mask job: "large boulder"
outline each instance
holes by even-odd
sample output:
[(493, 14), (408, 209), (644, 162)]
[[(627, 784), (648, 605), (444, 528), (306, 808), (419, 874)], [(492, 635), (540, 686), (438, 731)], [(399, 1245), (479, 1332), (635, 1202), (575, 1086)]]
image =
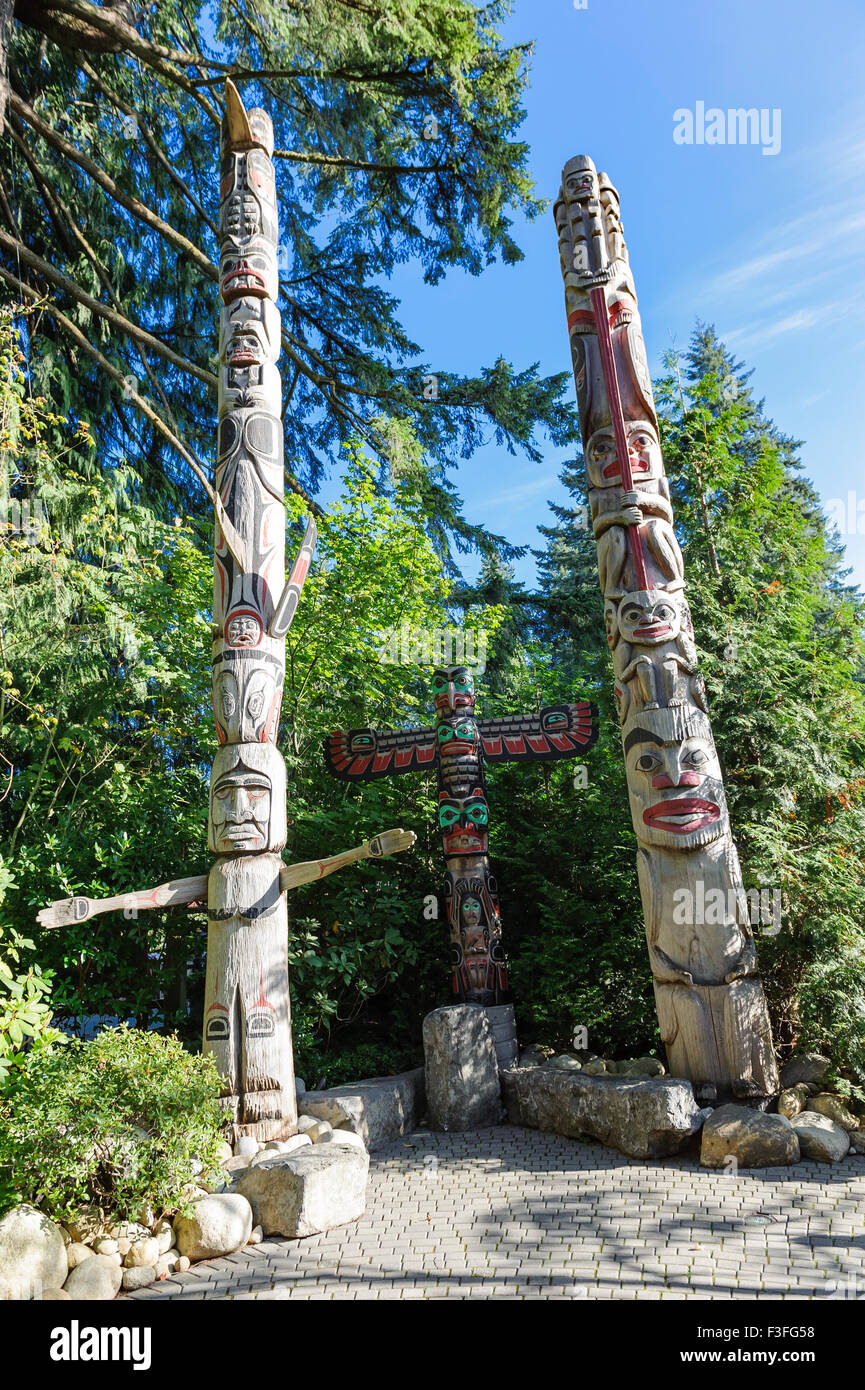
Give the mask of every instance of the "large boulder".
[(860, 1154), (865, 1154), (865, 1128), (861, 1128), (849, 1133), (848, 1137), (853, 1151)]
[(810, 1095), (810, 1090), (807, 1083), (798, 1083), (798, 1084), (781, 1092), (778, 1099), (777, 1106), (778, 1113), (789, 1120), (806, 1108)]
[(829, 1163), (837, 1162), (845, 1157), (850, 1147), (850, 1137), (847, 1131), (826, 1115), (807, 1109), (796, 1116), (790, 1121), (796, 1132), (803, 1157), (814, 1161)]
[(0, 1282), (7, 1287), (6, 1297), (15, 1300), (31, 1300), (39, 1296), (42, 1288), (61, 1288), (67, 1277), (68, 1269), (64, 1239), (60, 1227), (33, 1206), (22, 1205), (12, 1209), (0, 1221)]
[(393, 1076), (371, 1078), (321, 1091), (305, 1092), (300, 1103), (304, 1114), (328, 1121), (334, 1129), (343, 1128), (359, 1134), (371, 1152), (415, 1128), (422, 1117), (425, 1105), (424, 1071), (421, 1067)]
[(120, 1265), (110, 1256), (98, 1254), (80, 1264), (71, 1271), (63, 1287), (72, 1300), (91, 1301), (109, 1301), (115, 1298), (121, 1286), (122, 1272)]
[(190, 1216), (177, 1215), (174, 1222), (178, 1251), (192, 1260), (208, 1259), (233, 1253), (247, 1243), (254, 1224), (250, 1202), (236, 1190), (231, 1193), (209, 1195), (195, 1202)]
[(783, 1089), (791, 1088), (799, 1083), (820, 1084), (828, 1071), (831, 1064), (829, 1059), (817, 1053), (812, 1053), (792, 1056), (783, 1067), (780, 1074), (780, 1082)]
[[(423, 1021), (426, 1093), (430, 1122), (433, 1128), (445, 1131), (465, 1131), (500, 1123), (502, 1116), (501, 1085), (492, 1029), (485, 1009), (479, 1005), (461, 1004), (442, 1007), (428, 1014)], [(514, 1071), (505, 1071), (501, 1076), (514, 1075)]]
[(735, 1104), (726, 1104), (714, 1110), (703, 1125), (700, 1162), (703, 1167), (718, 1169), (727, 1167), (732, 1156), (740, 1168), (759, 1168), (789, 1164), (798, 1161), (800, 1155), (798, 1139), (789, 1119), (782, 1115), (765, 1113)]
[(680, 1151), (700, 1128), (705, 1114), (697, 1105), (690, 1082), (671, 1078), (637, 1078), (586, 1074), (586, 1068), (577, 1073), (565, 1073), (547, 1067), (517, 1068), (501, 1075), (508, 1117), (512, 1123), (575, 1138), (591, 1137), (634, 1158), (660, 1157)]
[(848, 1132), (856, 1131), (860, 1126), (860, 1120), (850, 1112), (842, 1098), (830, 1093), (820, 1093), (808, 1100), (807, 1106), (808, 1110), (828, 1117)]
[(236, 1191), (250, 1204), (255, 1224), (261, 1227), (265, 1235), (278, 1234), (291, 1238), (313, 1235), (358, 1219), (365, 1211), (369, 1157), (365, 1150), (352, 1146), (328, 1143), (309, 1147), (291, 1154), (274, 1154), (269, 1160), (249, 1169), (239, 1180)]

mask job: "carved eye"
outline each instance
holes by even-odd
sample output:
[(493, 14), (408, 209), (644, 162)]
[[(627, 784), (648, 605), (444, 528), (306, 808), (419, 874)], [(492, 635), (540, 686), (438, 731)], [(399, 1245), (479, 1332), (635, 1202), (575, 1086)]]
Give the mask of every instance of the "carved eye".
[(453, 807), (447, 806), (442, 806), (439, 812), (439, 820), (441, 829), (450, 829), (459, 819), (459, 811)]
[(258, 719), (263, 711), (264, 705), (264, 694), (261, 692), (257, 692), (250, 696), (247, 706), (249, 716), (253, 719)]
[(706, 765), (709, 761), (709, 757), (706, 751), (700, 748), (693, 748), (687, 752), (682, 761), (695, 768), (700, 768)]
[(222, 706), (225, 719), (231, 719), (234, 715), (236, 711), (236, 702), (234, 694), (226, 691), (222, 697)]
[(544, 722), (546, 730), (558, 727), (567, 723), (567, 717), (561, 710), (547, 715)]
[(470, 821), (477, 825), (486, 825), (488, 820), (488, 810), (485, 802), (476, 802), (471, 804), (467, 808), (467, 816)]
[(661, 766), (662, 760), (659, 755), (652, 753), (644, 753), (637, 759), (636, 766), (638, 770), (648, 773)]
[(630, 607), (623, 613), (623, 622), (630, 624), (636, 624), (640, 622), (643, 616), (643, 611), (635, 607)]
[(665, 605), (659, 605), (655, 610), (655, 615), (656, 619), (662, 622), (670, 622), (675, 616), (675, 611), (672, 607)]
[(433, 680), (432, 687), (434, 694), (443, 693), (447, 688), (448, 683), (446, 679), (442, 677), (438, 677)]

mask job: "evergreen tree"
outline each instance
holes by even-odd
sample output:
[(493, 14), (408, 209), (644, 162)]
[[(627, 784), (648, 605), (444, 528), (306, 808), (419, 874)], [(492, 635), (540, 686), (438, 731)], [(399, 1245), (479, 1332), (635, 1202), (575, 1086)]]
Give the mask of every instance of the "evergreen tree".
[(465, 0), (287, 0), (221, 0), (215, 11), (205, 0), (91, 4), (89, 0), (17, 0), (9, 53), (9, 113), (0, 148), (0, 279), (31, 315), (30, 365), (36, 390), (52, 398), (56, 408), (99, 429), (102, 467), (123, 456), (134, 459), (144, 487), (170, 512), (201, 507), (201, 494), (180, 451), (207, 459), (212, 448), (216, 380), (218, 148), (222, 85), (228, 76), (239, 82), (247, 105), (262, 102), (273, 116), (281, 238), (280, 266), (287, 482), (309, 500), (348, 438), (360, 437), (388, 475), (412, 474), (437, 541), (493, 548), (495, 541), (464, 521), (448, 470), (489, 436), (538, 460), (537, 428), (561, 443), (573, 434), (574, 411), (561, 400), (566, 373), (543, 379), (535, 367), (513, 367), (501, 360), (463, 377), (443, 362), (427, 363), (404, 330), (385, 280), (397, 265), (414, 258), (432, 286), (454, 266), (478, 275), (493, 260), (519, 261), (511, 220), (541, 211), (526, 172), (527, 146), (518, 139), (529, 47), (505, 47), (495, 28), (505, 9), (501, 0), (479, 8)]

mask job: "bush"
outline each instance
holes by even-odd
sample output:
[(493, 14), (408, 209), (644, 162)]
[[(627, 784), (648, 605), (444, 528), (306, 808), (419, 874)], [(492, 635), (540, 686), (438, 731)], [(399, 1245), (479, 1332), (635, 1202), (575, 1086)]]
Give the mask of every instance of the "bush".
[[(0, 1090), (8, 1085), (29, 1054), (44, 1050), (66, 1039), (59, 1030), (51, 1026), (52, 1012), (48, 998), (51, 985), (51, 975), (42, 973), (38, 966), (32, 965), (25, 969), (21, 965), (21, 955), (34, 949), (33, 943), (0, 919)], [(0, 857), (0, 907), (13, 881), (5, 864)]]
[(157, 1218), (184, 1208), (186, 1185), (215, 1173), (224, 1112), (218, 1103), (219, 1081), (213, 1057), (189, 1054), (178, 1039), (123, 1027), (103, 1031), (91, 1042), (72, 1041), (62, 1049), (33, 1053), (0, 1099), (0, 1211), (21, 1202), (30, 1202), (55, 1220), (68, 1221), (86, 1204), (95, 1204), (116, 1219), (139, 1219), (142, 1209), (149, 1207)]

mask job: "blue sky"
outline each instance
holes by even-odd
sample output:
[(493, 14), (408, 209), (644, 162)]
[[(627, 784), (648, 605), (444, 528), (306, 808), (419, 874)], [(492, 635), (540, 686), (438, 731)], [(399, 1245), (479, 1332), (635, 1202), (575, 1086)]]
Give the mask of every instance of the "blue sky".
[[(531, 147), (530, 166), (540, 196), (555, 198), (563, 163), (575, 153), (589, 154), (617, 185), (652, 373), (660, 374), (662, 354), (673, 345), (685, 348), (697, 318), (712, 323), (733, 352), (756, 370), (750, 384), (780, 429), (803, 441), (803, 465), (827, 505), (854, 492), (865, 534), (865, 483), (853, 415), (865, 395), (865, 177), (865, 14), (860, 0), (724, 0), (716, 5), (685, 0), (591, 0), (580, 10), (569, 0), (517, 0), (503, 32), (508, 42), (535, 40), (522, 136)], [(434, 288), (424, 287), (418, 267), (402, 267), (388, 284), (403, 302), (402, 319), (433, 368), (472, 372), (503, 355), (519, 369), (537, 361), (544, 373), (570, 369), (554, 224), (550, 210), (532, 224), (517, 220), (514, 234), (526, 257), (514, 267), (492, 266), (476, 279), (458, 271)], [(567, 500), (557, 476), (568, 453), (548, 445), (540, 465), (488, 445), (454, 474), (469, 517), (519, 544), (541, 545), (536, 527), (549, 521), (548, 502)], [(771, 156), (758, 145), (674, 143), (674, 111), (709, 107), (780, 111), (780, 150)], [(854, 580), (865, 585), (865, 535), (843, 536)], [(535, 563), (528, 557), (516, 565), (519, 578), (534, 583)]]

